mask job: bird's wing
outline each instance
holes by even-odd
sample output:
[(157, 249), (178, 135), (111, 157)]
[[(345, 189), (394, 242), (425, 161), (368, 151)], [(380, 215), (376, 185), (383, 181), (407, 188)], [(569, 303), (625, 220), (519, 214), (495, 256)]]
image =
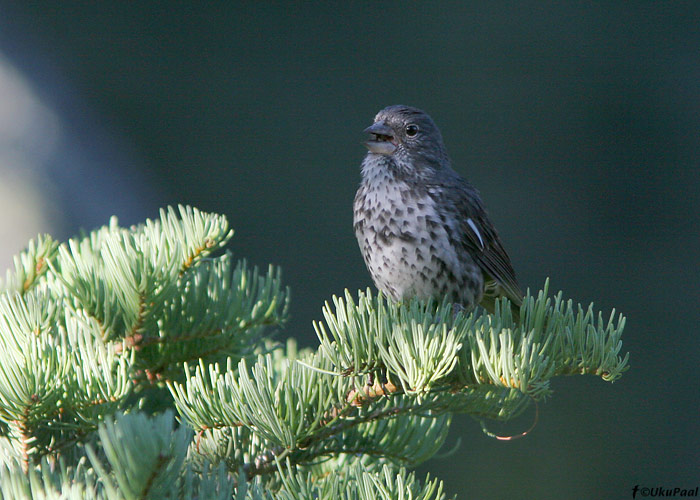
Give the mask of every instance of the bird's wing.
[(496, 231), (487, 214), (477, 190), (461, 178), (451, 179), (451, 186), (443, 191), (449, 199), (445, 201), (453, 205), (459, 220), (459, 232), (461, 236), (461, 243), (466, 246), (469, 252), (485, 274), (485, 296), (495, 296), (506, 295), (515, 305), (520, 306), (522, 302), (522, 293), (517, 282), (514, 270), (509, 257)]
[(462, 224), (462, 229), (468, 243), (474, 250), (472, 255), (482, 269), (495, 283), (485, 283), (485, 295), (505, 295), (514, 303), (519, 306), (522, 302), (522, 293), (520, 289), (509, 257), (502, 244), (498, 235), (485, 212), (482, 216), (469, 217)]

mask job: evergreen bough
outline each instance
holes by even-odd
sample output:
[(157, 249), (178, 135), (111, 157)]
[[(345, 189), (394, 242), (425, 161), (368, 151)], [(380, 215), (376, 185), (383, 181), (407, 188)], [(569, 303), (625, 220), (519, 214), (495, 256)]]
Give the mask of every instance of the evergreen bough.
[(512, 419), (531, 403), (549, 397), (552, 376), (590, 373), (614, 382), (627, 368), (628, 355), (621, 356), (621, 335), (626, 319), (613, 311), (606, 321), (600, 313), (548, 293), (548, 282), (537, 295), (526, 294), (517, 325), (504, 298), (494, 313), (454, 314), (450, 303), (411, 301), (396, 305), (369, 291), (337, 297), (323, 307), (323, 321), (313, 324), (321, 344), (316, 350), (298, 350), (292, 339), (283, 346), (274, 343), (270, 334), (286, 320), (290, 295), (280, 282), (280, 271), (272, 266), (264, 274), (220, 250), (232, 236), (225, 217), (182, 206), (161, 211), (160, 220), (122, 229), (114, 217), (107, 226), (59, 245), (47, 235), (29, 243), (0, 287), (0, 497), (8, 499), (38, 498), (133, 499), (158, 498), (241, 499), (444, 499), (441, 482), (428, 478), (420, 483), (408, 469), (432, 457), (444, 444), (453, 412), (465, 412), (479, 419)]

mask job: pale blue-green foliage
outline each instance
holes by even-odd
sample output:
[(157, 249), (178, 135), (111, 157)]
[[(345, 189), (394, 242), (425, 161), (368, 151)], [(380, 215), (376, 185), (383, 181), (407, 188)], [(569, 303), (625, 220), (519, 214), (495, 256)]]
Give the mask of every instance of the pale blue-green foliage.
[(434, 382), (443, 378), (454, 369), (465, 330), (462, 323), (472, 320), (459, 316), (457, 325), (453, 325), (451, 305), (446, 302), (436, 312), (436, 305), (433, 301), (421, 302), (414, 300), (404, 306), (388, 303), (376, 297), (369, 291), (360, 294), (357, 303), (350, 293), (346, 292), (345, 299), (333, 297), (335, 312), (327, 302), (322, 310), (326, 323), (313, 323), (321, 343), (320, 349), (336, 367), (358, 374), (371, 372), (378, 368), (384, 368), (399, 381), (407, 394), (421, 394), (429, 391)]
[(15, 258), (15, 267), (0, 286), (0, 433), (10, 439), (0, 440), (1, 457), (19, 457), (27, 462), (87, 438), (101, 420), (124, 406), (135, 390), (144, 399), (152, 382), (183, 377), (182, 365), (186, 360), (236, 360), (253, 355), (256, 350), (265, 350), (262, 328), (283, 322), (287, 314), (288, 294), (281, 284), (280, 271), (271, 267), (265, 274), (233, 260), (229, 253), (214, 258), (211, 253), (225, 245), (232, 233), (224, 216), (204, 213), (190, 207), (162, 210), (160, 219), (129, 228), (121, 228), (113, 217), (109, 225), (60, 245), (45, 236), (29, 243), (27, 250)]
[(44, 292), (28, 293), (23, 297), (13, 292), (0, 295), (0, 340), (3, 347), (0, 368), (0, 419), (7, 427), (9, 456), (40, 455), (63, 439), (70, 439), (71, 431), (96, 425), (104, 414), (116, 410), (119, 402), (128, 395), (131, 389), (128, 374), (128, 367), (131, 356), (119, 356), (94, 333), (99, 331), (92, 318), (68, 308), (57, 307)]
[(253, 430), (244, 426), (233, 426), (213, 429), (205, 429), (199, 430), (190, 445), (188, 457), (189, 462), (196, 468), (202, 468), (206, 463), (225, 464), (228, 471), (237, 471), (245, 464), (251, 463), (258, 457), (263, 455), (276, 446), (263, 438)]
[(87, 449), (88, 456), (97, 467), (97, 471), (107, 488), (119, 492), (127, 499), (145, 498), (149, 491), (167, 492), (167, 496), (173, 496), (185, 459), (192, 432), (185, 426), (172, 433), (173, 420), (172, 415), (167, 413), (152, 419), (140, 413), (125, 415), (116, 415), (114, 419), (107, 419), (99, 429), (98, 433), (103, 452), (114, 473), (111, 477), (100, 464), (100, 459), (90, 445)]
[[(265, 338), (265, 328), (285, 322), (289, 293), (282, 287), (279, 270), (271, 268), (263, 274), (226, 254), (211, 255), (232, 237), (225, 217), (186, 207), (161, 211), (160, 219), (124, 229), (113, 218), (109, 225), (61, 245), (41, 236), (15, 259), (15, 267), (0, 286), (0, 498), (48, 498), (127, 499), (131, 498), (342, 499), (444, 499), (441, 483), (428, 479), (423, 485), (403, 469), (426, 461), (438, 452), (446, 439), (453, 411), (481, 418), (509, 419), (551, 393), (550, 380), (557, 375), (593, 374), (614, 382), (627, 368), (627, 355), (621, 354), (624, 317), (613, 312), (605, 322), (601, 313), (548, 294), (548, 281), (537, 295), (526, 294), (517, 322), (506, 299), (497, 302), (495, 313), (456, 313), (447, 301), (392, 303), (370, 291), (333, 298), (323, 309), (324, 321), (313, 324), (321, 343), (317, 350), (298, 350), (292, 340), (283, 349)], [(149, 395), (165, 396), (165, 407), (175, 406), (182, 420), (177, 426), (170, 411), (152, 416), (136, 411), (135, 405), (153, 412), (163, 407), (149, 404)], [(154, 389), (166, 385), (172, 398)]]
[(224, 371), (218, 364), (205, 366), (202, 362), (196, 367), (194, 376), (188, 378), (184, 385), (172, 383), (171, 388), (178, 410), (196, 429), (207, 429), (228, 426), (235, 422), (249, 423), (262, 438), (284, 447), (292, 447), (305, 439), (317, 429), (318, 421), (337, 399), (338, 391), (334, 385), (345, 382), (340, 378), (307, 368), (292, 361), (287, 363), (281, 370), (275, 370), (272, 355), (260, 356), (249, 372), (244, 358), (236, 369), (229, 363)]
[[(222, 464), (216, 468), (205, 463), (197, 472), (185, 461), (187, 449), (191, 441), (192, 431), (184, 427), (173, 429), (174, 420), (170, 411), (151, 419), (142, 413), (118, 414), (99, 425), (99, 450), (87, 446), (87, 456), (82, 457), (75, 466), (66, 466), (64, 460), (51, 464), (43, 459), (38, 467), (32, 467), (25, 474), (19, 468), (19, 462), (0, 466), (0, 498), (9, 500), (38, 499), (102, 499), (106, 500), (167, 499), (190, 499), (197, 498), (217, 500), (231, 499), (235, 489), (235, 481)], [(259, 488), (242, 488), (243, 498), (258, 499), (264, 498)]]
[(243, 474), (228, 474), (222, 462), (218, 467), (205, 463), (195, 471), (186, 460), (186, 449), (191, 439), (191, 430), (184, 427), (174, 428), (171, 414), (167, 411), (164, 415), (149, 418), (142, 414), (116, 415), (99, 426), (99, 450), (88, 445), (87, 454), (75, 466), (67, 467), (62, 460), (54, 466), (45, 461), (23, 474), (18, 468), (18, 464), (0, 466), (0, 499), (92, 499), (99, 500), (164, 499), (184, 499), (203, 498), (210, 499), (283, 500), (316, 498), (321, 499), (409, 499), (444, 500), (445, 496), (441, 482), (428, 478), (424, 484), (417, 481), (414, 474), (388, 464), (380, 465), (354, 460), (334, 469), (332, 473), (312, 474), (319, 467), (303, 468), (295, 467), (289, 462), (274, 461), (275, 468), (279, 467), (275, 488), (262, 484), (259, 478), (248, 482)]
[(450, 413), (435, 414), (417, 406), (410, 408), (408, 398), (397, 398), (390, 404), (385, 404), (379, 408), (374, 407), (372, 412), (364, 411), (358, 412), (358, 420), (366, 420), (364, 424), (348, 426), (341, 432), (329, 437), (319, 450), (329, 456), (342, 453), (374, 456), (379, 463), (386, 461), (407, 466), (413, 466), (423, 463), (437, 453), (445, 442), (452, 417)]
[(595, 374), (607, 381), (615, 381), (627, 369), (628, 355), (620, 356), (622, 346), (621, 337), (626, 319), (612, 311), (607, 322), (603, 320), (602, 313), (595, 314), (592, 303), (585, 309), (571, 300), (565, 301), (561, 291), (552, 300), (548, 295), (548, 280), (535, 298), (528, 292), (523, 302), (520, 325), (514, 325), (510, 318), (510, 308), (505, 301), (498, 301), (495, 315), (481, 315), (474, 323), (467, 336), (469, 349), (463, 349), (459, 373), (462, 383), (479, 382), (511, 387), (534, 398), (540, 398), (550, 395), (549, 380), (556, 375), (575, 374)]
[(36, 285), (46, 272), (48, 268), (48, 262), (54, 258), (58, 249), (59, 243), (54, 241), (49, 235), (43, 235), (34, 240), (30, 240), (27, 247), (24, 252), (14, 257), (14, 269), (8, 269), (3, 283), (0, 279), (0, 291), (15, 292), (23, 294), (28, 290)]
[(108, 498), (122, 498), (126, 500), (176, 498), (230, 499), (234, 488), (233, 479), (226, 473), (223, 464), (216, 468), (205, 466), (206, 474), (195, 474), (185, 461), (192, 434), (191, 428), (181, 427), (173, 430), (172, 412), (167, 412), (151, 419), (141, 413), (125, 415), (118, 414), (101, 425), (98, 432), (101, 448), (100, 454), (91, 447), (87, 446), (87, 454), (96, 472)]
[(52, 464), (43, 459), (38, 466), (23, 472), (17, 463), (0, 465), (0, 499), (7, 500), (30, 500), (34, 499), (51, 500), (66, 500), (71, 499), (92, 500), (121, 499), (117, 496), (113, 497), (107, 496), (94, 470), (88, 465), (88, 461), (84, 458), (73, 467), (66, 467), (63, 462)]
[[(179, 412), (191, 425), (213, 437), (212, 429), (217, 429), (218, 448), (226, 447), (222, 428), (237, 425), (258, 436), (274, 454), (283, 454), (297, 465), (309, 464), (321, 457), (360, 454), (378, 457), (376, 461), (404, 465), (422, 463), (437, 452), (444, 441), (449, 424), (449, 412), (464, 412), (479, 418), (510, 419), (522, 412), (530, 401), (549, 395), (549, 380), (558, 374), (591, 373), (613, 381), (626, 369), (627, 356), (619, 356), (624, 317), (595, 321), (592, 304), (586, 309), (562, 299), (561, 292), (552, 300), (547, 295), (548, 282), (536, 298), (528, 294), (521, 310), (522, 321), (516, 324), (506, 299), (497, 303), (495, 314), (455, 314), (449, 303), (411, 301), (396, 305), (368, 291), (355, 299), (349, 292), (324, 307), (325, 323), (315, 324), (320, 341), (319, 351), (279, 364), (272, 354), (261, 356), (251, 367), (246, 360), (225, 366), (199, 364), (186, 382), (169, 384)], [(230, 464), (263, 471), (270, 467), (270, 458), (257, 449)], [(374, 388), (365, 384), (369, 375), (375, 376)]]
[(151, 356), (147, 363), (153, 366), (172, 366), (181, 375), (181, 362), (198, 358), (192, 354), (214, 350), (219, 360), (227, 356), (238, 359), (252, 354), (264, 338), (260, 331), (267, 326), (278, 324), (285, 318), (288, 305), (287, 294), (281, 284), (280, 270), (270, 266), (266, 275), (262, 275), (256, 268), (250, 269), (244, 261), (234, 262), (230, 254), (226, 254), (215, 260), (207, 260), (189, 271), (177, 281), (179, 291), (168, 303), (158, 320), (159, 341), (156, 349), (144, 350), (142, 357)]
[(321, 479), (316, 478), (309, 474), (294, 470), (288, 465), (282, 468), (281, 474), (283, 486), (276, 498), (282, 500), (298, 500), (316, 498), (326, 500), (380, 499), (385, 500), (409, 499), (416, 500), (445, 500), (445, 496), (441, 482), (428, 478), (424, 484), (420, 484), (413, 473), (409, 473), (404, 469), (396, 469), (386, 465), (375, 471), (369, 471), (360, 464), (355, 464), (343, 469), (337, 470), (335, 474), (330, 474)]
[[(276, 362), (274, 352), (263, 356), (251, 367), (243, 360), (235, 370), (230, 364), (223, 370), (219, 365), (197, 366), (193, 375), (184, 384), (172, 383), (171, 388), (179, 413), (196, 429), (203, 431), (202, 439), (205, 448), (212, 450), (230, 449), (231, 442), (240, 443), (254, 433), (258, 441), (250, 444), (251, 453), (237, 455), (241, 461), (231, 462), (237, 467), (249, 464), (265, 450), (294, 450), (295, 463), (309, 463), (321, 457), (330, 457), (345, 453), (374, 455), (377, 459), (407, 465), (415, 465), (428, 459), (440, 449), (449, 429), (450, 414), (432, 414), (429, 407), (422, 405), (413, 398), (399, 394), (378, 400), (371, 405), (353, 405), (357, 402), (349, 394), (358, 387), (357, 398), (363, 397), (364, 383), (361, 378), (336, 375), (327, 371), (330, 365), (319, 353), (302, 355), (297, 363), (292, 359)], [(240, 424), (247, 432), (237, 428), (234, 433), (222, 430)], [(202, 453), (201, 442), (196, 452)], [(217, 457), (225, 454), (215, 451)]]
[(549, 394), (549, 380), (555, 375), (581, 373), (596, 374), (609, 381), (615, 381), (626, 368), (628, 357), (620, 355), (625, 318), (612, 312), (608, 321), (603, 321), (601, 313), (594, 315), (592, 303), (586, 310), (570, 301), (564, 301), (560, 291), (553, 300), (548, 297), (548, 281), (536, 297), (527, 293), (521, 309), (521, 323), (515, 324), (507, 299), (498, 300), (494, 314), (454, 314), (449, 303), (438, 304), (413, 300), (403, 304), (387, 303), (381, 295), (374, 297), (369, 290), (355, 299), (347, 291), (344, 298), (333, 297), (333, 307), (327, 303), (324, 308), (325, 325), (318, 322), (315, 327), (321, 343), (319, 350), (329, 359), (337, 373), (368, 373), (379, 368), (387, 369), (389, 378), (401, 386), (405, 393), (418, 395), (427, 392), (437, 384), (452, 384), (460, 387), (487, 384), (515, 389), (535, 399)]

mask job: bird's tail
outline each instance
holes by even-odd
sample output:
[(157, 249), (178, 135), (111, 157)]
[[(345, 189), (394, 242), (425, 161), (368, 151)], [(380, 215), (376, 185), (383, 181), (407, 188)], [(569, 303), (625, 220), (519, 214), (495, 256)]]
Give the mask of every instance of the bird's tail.
[(495, 305), (497, 300), (502, 297), (508, 298), (513, 319), (516, 325), (520, 323), (520, 307), (522, 304), (523, 298), (522, 294), (511, 292), (511, 293), (497, 285), (493, 286), (489, 286), (490, 282), (485, 288), (483, 296), (480, 305), (488, 312), (492, 314), (495, 312)]

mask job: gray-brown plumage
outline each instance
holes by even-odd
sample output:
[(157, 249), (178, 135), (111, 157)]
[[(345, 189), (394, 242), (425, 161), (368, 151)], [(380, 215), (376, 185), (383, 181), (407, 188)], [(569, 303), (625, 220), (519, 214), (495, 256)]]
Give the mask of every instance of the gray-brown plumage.
[(506, 295), (516, 307), (522, 303), (522, 296), (509, 258), (486, 212), (477, 190), (457, 174), (451, 167), (440, 132), (430, 117), (419, 109), (401, 105), (386, 107), (376, 115), (373, 125), (364, 131), (372, 135), (366, 144), (369, 151), (362, 164), (362, 182), (354, 200), (354, 228), (365, 262), (377, 288), (396, 301), (411, 298), (446, 297), (470, 311), (478, 303), (492, 311), (495, 297)]

